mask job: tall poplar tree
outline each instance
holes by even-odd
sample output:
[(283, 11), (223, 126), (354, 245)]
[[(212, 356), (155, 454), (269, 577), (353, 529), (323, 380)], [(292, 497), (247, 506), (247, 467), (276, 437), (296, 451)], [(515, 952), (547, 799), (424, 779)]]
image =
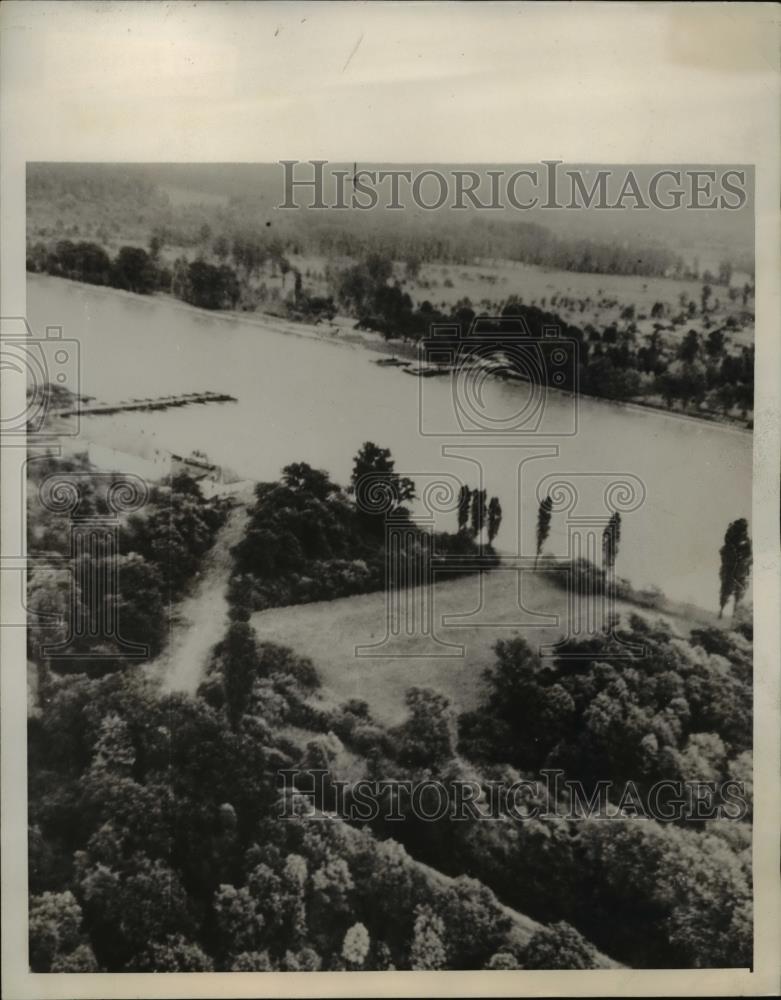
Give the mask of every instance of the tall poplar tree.
[(538, 513), (536, 535), (536, 545), (535, 570), (544, 544), (549, 534), (552, 515), (553, 502), (550, 495), (540, 502)]
[(731, 597), (734, 597), (733, 614), (746, 592), (753, 559), (751, 541), (748, 534), (748, 527), (746, 519), (741, 518), (730, 523), (725, 534), (724, 543), (720, 550), (721, 561), (720, 572), (720, 606), (719, 617), (722, 617), (724, 608)]

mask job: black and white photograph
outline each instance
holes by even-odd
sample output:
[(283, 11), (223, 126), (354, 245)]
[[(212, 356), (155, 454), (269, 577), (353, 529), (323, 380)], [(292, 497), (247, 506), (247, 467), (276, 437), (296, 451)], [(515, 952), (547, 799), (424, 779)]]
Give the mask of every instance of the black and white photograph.
[[(372, 155), (356, 129), (349, 154), (331, 158), (303, 132), (261, 156), (190, 155), (187, 147), (154, 156), (24, 156), (17, 270), (27, 309), (2, 309), (2, 377), (22, 379), (25, 394), (3, 412), (3, 464), (17, 463), (18, 540), (4, 528), (4, 639), (18, 643), (4, 660), (27, 708), (15, 721), (26, 806), (11, 841), (24, 867), (22, 968), (73, 995), (111, 995), (131, 973), (219, 973), (257, 995), (333, 973), (389, 973), (386, 987), (339, 979), (357, 995), (397, 995), (395, 973), (477, 973), (480, 994), (535, 995), (526, 973), (579, 972), (568, 991), (593, 990), (588, 976), (648, 972), (755, 974), (776, 904), (778, 867), (757, 869), (759, 818), (776, 805), (777, 609), (759, 611), (772, 592), (778, 504), (763, 482), (778, 490), (776, 437), (758, 393), (779, 375), (759, 329), (777, 339), (777, 302), (758, 254), (760, 164), (740, 156), (695, 158), (598, 156), (571, 158), (557, 145), (515, 143), (517, 157), (496, 157), (470, 132), (467, 157)], [(191, 13), (237, 29), (239, 8), (251, 9), (258, 58), (316, 54), (318, 17), (343, 28), (332, 110), (387, 83), (361, 83), (394, 5), (382, 4), (195, 4)], [(107, 52), (118, 51), (121, 30), (168, 5), (62, 4), (63, 9), (105, 21)], [(479, 17), (476, 4), (405, 5), (399, 22), (446, 25)], [(501, 34), (533, 4), (487, 5), (502, 54)], [(186, 72), (160, 112), (186, 115)], [(431, 77), (466, 94), (471, 72), (441, 77), (430, 57)], [(424, 67), (406, 90), (424, 101), (431, 85)], [(760, 745), (770, 792), (763, 798), (755, 768)], [(553, 38), (567, 12), (547, 8)], [(258, 100), (276, 80), (258, 68)], [(753, 4), (755, 29), (771, 5)], [(701, 5), (703, 21), (727, 5)]]

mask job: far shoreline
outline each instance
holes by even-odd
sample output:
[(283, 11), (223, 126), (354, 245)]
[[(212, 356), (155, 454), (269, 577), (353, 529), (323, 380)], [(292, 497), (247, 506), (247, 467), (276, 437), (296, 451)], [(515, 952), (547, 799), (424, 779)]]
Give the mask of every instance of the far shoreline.
[[(392, 357), (405, 357), (411, 361), (417, 360), (417, 347), (405, 341), (388, 341), (380, 334), (334, 323), (321, 330), (317, 324), (293, 320), (270, 313), (249, 312), (238, 310), (211, 310), (190, 304), (165, 292), (155, 292), (148, 295), (104, 285), (93, 284), (55, 275), (26, 271), (27, 282), (40, 279), (62, 282), (75, 287), (99, 291), (147, 303), (164, 302), (169, 306), (189, 313), (227, 322), (240, 321), (250, 326), (280, 334), (295, 336), (337, 346), (364, 349)], [(731, 432), (753, 438), (753, 430), (733, 418), (716, 416), (710, 417), (680, 412), (637, 400), (622, 400), (582, 393), (583, 398), (615, 408), (625, 408), (638, 413), (651, 413), (679, 421), (693, 422), (697, 425)], [(546, 391), (570, 397), (571, 393), (547, 385)]]

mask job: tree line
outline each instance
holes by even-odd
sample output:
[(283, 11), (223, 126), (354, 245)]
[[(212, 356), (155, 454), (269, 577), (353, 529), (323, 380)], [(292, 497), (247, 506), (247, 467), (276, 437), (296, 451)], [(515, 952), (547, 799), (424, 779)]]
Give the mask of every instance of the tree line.
[[(276, 306), (292, 319), (315, 321), (332, 319), (339, 307), (355, 318), (357, 328), (378, 331), (389, 340), (420, 341), (428, 336), (433, 324), (456, 324), (465, 335), (479, 315), (467, 298), (448, 308), (436, 308), (428, 299), (416, 304), (395, 276), (392, 256), (372, 251), (349, 266), (329, 272), (332, 295), (317, 295), (305, 287), (302, 272), (288, 261), (279, 238), (264, 239), (249, 233), (214, 237), (206, 225), (201, 252), (195, 261), (179, 256), (170, 265), (161, 258), (166, 234), (152, 233), (148, 251), (138, 246), (122, 246), (113, 259), (97, 243), (61, 240), (50, 246), (40, 242), (28, 249), (27, 269), (147, 295), (162, 290), (197, 307), (209, 309), (255, 309), (267, 302), (268, 290), (258, 277), (266, 266), (280, 277), (283, 295), (287, 275), (293, 273), (292, 287)], [(563, 337), (577, 343), (577, 361), (562, 388), (614, 400), (643, 400), (700, 413), (704, 403), (711, 412), (730, 414), (736, 409), (745, 420), (753, 409), (754, 383), (754, 348), (743, 346), (737, 353), (729, 348), (730, 316), (721, 327), (712, 326), (712, 285), (705, 283), (699, 305), (682, 294), (680, 310), (669, 315), (663, 302), (654, 303), (650, 316), (656, 320), (654, 332), (639, 338), (633, 305), (622, 310), (622, 328), (613, 323), (602, 330), (563, 321), (559, 314), (542, 306), (527, 304), (516, 294), (496, 306), (503, 317), (522, 319), (534, 337), (545, 327), (558, 326)], [(661, 334), (666, 320), (673, 329), (681, 329), (698, 313), (708, 330), (707, 335), (692, 328), (672, 345)], [(565, 307), (568, 297), (553, 295), (550, 305)], [(408, 257), (407, 268), (419, 266), (418, 258)], [(543, 378), (553, 375), (543, 365)], [(742, 294), (745, 303), (749, 290), (747, 285)]]
[[(704, 402), (714, 412), (728, 414), (736, 408), (744, 418), (753, 408), (754, 380), (754, 347), (743, 347), (736, 353), (729, 348), (730, 316), (722, 327), (712, 326), (709, 284), (704, 286), (699, 314), (705, 327), (711, 327), (706, 335), (691, 328), (683, 337), (667, 342), (662, 332), (666, 324), (673, 329), (683, 328), (698, 312), (697, 303), (687, 298), (679, 311), (670, 314), (663, 303), (657, 301), (650, 313), (656, 320), (654, 333), (639, 336), (633, 307), (625, 307), (623, 327), (613, 323), (600, 330), (589, 323), (582, 327), (563, 320), (561, 315), (543, 306), (525, 303), (519, 295), (495, 305), (502, 318), (518, 318), (535, 338), (541, 336), (543, 328), (557, 327), (563, 339), (575, 342), (572, 370), (564, 384), (550, 382), (553, 373), (544, 365), (542, 375), (548, 385), (609, 399), (657, 401), (671, 409), (674, 405), (699, 412)], [(389, 259), (373, 254), (341, 271), (335, 285), (335, 298), (343, 309), (357, 318), (357, 327), (381, 332), (387, 339), (420, 341), (429, 336), (433, 324), (456, 325), (465, 338), (475, 321), (490, 322), (485, 312), (479, 314), (467, 298), (452, 307), (439, 309), (426, 299), (417, 306), (398, 280), (392, 280), (393, 266)], [(564, 306), (566, 297), (553, 296), (550, 303)], [(582, 310), (587, 300), (580, 300)]]
[(27, 258), (27, 270), (120, 289), (144, 295), (165, 291), (197, 307), (215, 310), (236, 308), (241, 298), (241, 286), (237, 272), (226, 264), (214, 265), (201, 259), (190, 261), (178, 260), (172, 268), (163, 263), (157, 254), (136, 246), (122, 246), (113, 258), (98, 244), (83, 241), (76, 243), (69, 240), (59, 240), (51, 248), (40, 242), (32, 247)]
[[(395, 260), (468, 264), (484, 259), (505, 259), (550, 268), (590, 273), (660, 275), (728, 284), (733, 269), (752, 266), (738, 250), (727, 253), (712, 275), (696, 258), (689, 261), (658, 242), (636, 238), (630, 246), (613, 241), (558, 235), (539, 223), (522, 220), (489, 219), (475, 212), (454, 219), (454, 213), (425, 213), (425, 218), (389, 210), (312, 213), (269, 213), (268, 206), (277, 194), (279, 179), (255, 166), (251, 176), (228, 176), (228, 168), (221, 164), (219, 177), (205, 177), (208, 166), (172, 182), (193, 188), (191, 200), (172, 200), (168, 187), (173, 172), (183, 173), (181, 167), (161, 169), (146, 165), (117, 168), (107, 165), (61, 164), (30, 164), (27, 179), (28, 209), (38, 223), (37, 235), (59, 238), (71, 235), (77, 227), (104, 241), (113, 233), (141, 235), (155, 229), (172, 245), (188, 249), (203, 247), (206, 230), (210, 239), (232, 241), (236, 235), (270, 228), (287, 256), (305, 253), (335, 259), (341, 257), (361, 258), (370, 253), (381, 253)], [(217, 205), (210, 200), (213, 193), (221, 196)]]
[[(350, 484), (346, 489), (331, 481), (327, 473), (300, 462), (286, 465), (278, 482), (257, 484), (247, 532), (235, 548), (235, 572), (230, 586), (238, 601), (248, 612), (265, 608), (323, 600), (384, 589), (387, 581), (386, 515), (392, 514), (396, 524), (410, 519), (411, 505), (417, 496), (414, 481), (397, 473), (390, 451), (369, 441), (355, 454)], [(459, 500), (457, 533), (434, 531), (432, 551), (421, 528), (419, 545), (395, 554), (393, 558), (414, 561), (416, 565), (444, 566), (452, 575), (461, 572), (452, 559), (482, 552), (483, 558), (497, 559), (492, 546), (501, 525), (501, 506), (497, 497), (486, 503), (486, 492), (463, 487)], [(489, 543), (480, 550), (477, 539), (485, 526)], [(466, 527), (471, 516), (471, 531)]]

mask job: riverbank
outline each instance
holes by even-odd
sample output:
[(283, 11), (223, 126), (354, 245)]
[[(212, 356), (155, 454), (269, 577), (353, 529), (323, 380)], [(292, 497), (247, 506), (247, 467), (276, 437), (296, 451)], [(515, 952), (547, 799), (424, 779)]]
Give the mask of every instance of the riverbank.
[[(211, 310), (191, 305), (171, 295), (161, 292), (145, 295), (111, 287), (86, 283), (51, 275), (28, 272), (27, 282), (41, 280), (64, 283), (73, 286), (86, 288), (93, 292), (148, 303), (162, 300), (167, 306), (185, 313), (233, 324), (238, 322), (258, 329), (333, 345), (365, 350), (387, 357), (396, 357), (415, 362), (419, 356), (419, 345), (404, 341), (388, 340), (381, 334), (371, 331), (355, 329), (355, 319), (341, 315), (336, 316), (333, 321), (323, 321), (317, 324), (288, 319), (271, 313), (248, 312), (236, 310)], [(721, 429), (748, 436), (752, 435), (752, 430), (741, 420), (712, 412), (698, 414), (672, 410), (667, 407), (639, 399), (621, 400), (581, 393), (584, 398), (615, 408), (654, 413), (676, 421), (684, 421)], [(570, 393), (547, 385), (545, 393), (571, 399)]]

